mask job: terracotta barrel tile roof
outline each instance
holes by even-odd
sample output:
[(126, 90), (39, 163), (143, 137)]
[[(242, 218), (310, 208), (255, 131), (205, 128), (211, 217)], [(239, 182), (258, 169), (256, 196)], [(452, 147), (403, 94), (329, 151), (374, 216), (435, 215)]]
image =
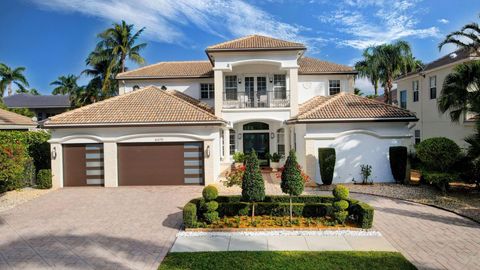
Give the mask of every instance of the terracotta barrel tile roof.
[(3, 125), (19, 125), (26, 126), (24, 125), (32, 126), (36, 126), (36, 124), (31, 118), (12, 112), (6, 110), (0, 109), (0, 126)]
[(254, 49), (299, 49), (304, 50), (305, 46), (301, 43), (287, 41), (265, 36), (257, 35), (251, 35), (229, 41), (221, 43), (207, 47), (207, 51), (237, 50)]
[(208, 61), (180, 61), (178, 62), (161, 62), (118, 74), (116, 78), (118, 79), (139, 78), (190, 78), (194, 77), (201, 78), (209, 78), (213, 76), (212, 64)]
[(45, 123), (45, 127), (66, 126), (101, 126), (136, 125), (158, 125), (181, 124), (196, 124), (200, 125), (211, 124), (219, 124), (225, 122), (201, 106), (196, 105), (192, 97), (188, 101), (171, 91), (162, 90), (154, 86), (149, 86), (144, 88), (122, 95), (76, 109), (50, 118)]
[(327, 97), (315, 97), (301, 105), (299, 109), (299, 114), (288, 121), (293, 122), (308, 122), (312, 121), (316, 122), (343, 121), (393, 121), (391, 120), (417, 121), (416, 115), (407, 110), (403, 109), (374, 100), (348, 93), (343, 92), (339, 94)]
[(298, 69), (299, 74), (312, 74), (333, 73), (357, 73), (352, 67), (325, 61), (313, 58), (308, 57), (304, 57), (299, 60), (299, 71)]

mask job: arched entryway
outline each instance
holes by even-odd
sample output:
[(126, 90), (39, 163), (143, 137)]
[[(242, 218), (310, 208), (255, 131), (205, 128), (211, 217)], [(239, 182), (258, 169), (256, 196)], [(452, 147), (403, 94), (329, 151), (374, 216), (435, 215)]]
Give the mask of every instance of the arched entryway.
[(270, 151), (270, 139), (269, 124), (262, 122), (251, 122), (243, 125), (243, 148), (245, 153), (249, 153), (253, 150), (256, 152), (261, 166), (269, 166), (269, 161), (267, 157)]

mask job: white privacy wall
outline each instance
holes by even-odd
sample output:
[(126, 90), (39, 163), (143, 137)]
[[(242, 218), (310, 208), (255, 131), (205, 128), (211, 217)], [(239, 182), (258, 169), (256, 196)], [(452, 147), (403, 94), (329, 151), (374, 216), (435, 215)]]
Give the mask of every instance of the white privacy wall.
[(322, 183), (320, 173), (320, 168), (318, 162), (318, 148), (329, 147), (335, 148), (336, 152), (336, 161), (334, 173), (333, 183), (352, 183), (352, 180), (359, 181), (362, 179), (360, 165), (365, 164), (372, 165), (372, 174), (370, 180), (377, 182), (393, 182), (394, 180), (391, 172), (389, 160), (389, 146), (409, 146), (410, 134), (406, 123), (359, 123), (355, 124), (344, 123), (342, 124), (317, 124), (307, 125), (307, 132), (305, 138), (307, 165), (307, 173), (318, 183)]

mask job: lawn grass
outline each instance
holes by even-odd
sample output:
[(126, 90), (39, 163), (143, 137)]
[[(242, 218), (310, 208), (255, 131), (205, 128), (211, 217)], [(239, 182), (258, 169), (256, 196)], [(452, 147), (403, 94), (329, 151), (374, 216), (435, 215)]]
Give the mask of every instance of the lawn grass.
[(256, 252), (248, 251), (230, 251), (228, 252), (204, 252), (182, 253), (169, 253), (162, 263), (159, 267), (160, 270), (215, 269), (233, 269), (237, 270), (242, 269), (270, 269), (274, 270), (285, 269), (310, 269), (345, 270), (349, 269), (362, 270), (383, 269), (381, 270), (394, 269), (396, 270), (417, 269), (398, 252), (368, 252), (346, 251), (305, 252), (295, 251), (281, 251), (277, 252), (267, 251)]

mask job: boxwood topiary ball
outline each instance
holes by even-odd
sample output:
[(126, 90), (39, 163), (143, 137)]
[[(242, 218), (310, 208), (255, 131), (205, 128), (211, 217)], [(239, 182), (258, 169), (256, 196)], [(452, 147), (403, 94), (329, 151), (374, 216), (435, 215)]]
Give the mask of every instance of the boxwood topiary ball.
[(335, 201), (333, 204), (334, 207), (336, 211), (343, 211), (347, 209), (349, 205), (348, 201), (344, 200), (338, 200), (340, 201)]
[(211, 212), (204, 213), (204, 218), (207, 223), (210, 224), (218, 220), (219, 220), (219, 213), (215, 211)]
[(348, 188), (342, 185), (338, 185), (334, 188), (333, 193), (333, 195), (336, 199), (340, 200), (344, 200), (348, 199), (349, 193), (349, 192)]
[(212, 212), (218, 209), (218, 205), (219, 206), (217, 202), (215, 201), (210, 201), (205, 204), (207, 212)]
[(210, 201), (215, 200), (218, 196), (218, 191), (216, 187), (212, 185), (207, 185), (203, 190), (202, 194), (204, 198), (206, 201)]

